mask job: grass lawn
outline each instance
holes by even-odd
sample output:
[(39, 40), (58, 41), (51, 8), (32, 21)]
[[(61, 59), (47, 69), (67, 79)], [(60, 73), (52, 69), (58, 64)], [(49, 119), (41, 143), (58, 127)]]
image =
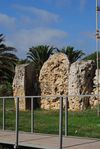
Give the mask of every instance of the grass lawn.
[[(96, 113), (96, 109), (87, 109), (89, 110), (78, 112), (69, 112), (69, 120), (68, 125), (69, 129), (68, 131), (69, 135), (73, 136), (77, 136), (92, 137), (100, 138), (100, 117), (98, 117)], [(34, 111), (35, 127), (35, 132), (40, 133), (58, 134), (59, 128), (59, 111), (57, 111), (49, 110), (49, 111), (37, 109), (37, 110)], [(6, 102), (6, 119), (5, 123), (6, 129), (13, 130), (15, 129), (15, 118), (16, 112), (15, 114), (14, 104), (13, 100), (7, 99)], [(31, 129), (30, 124), (31, 126), (31, 113), (30, 111), (26, 111), (24, 112), (20, 112), (20, 114), (19, 127), (21, 131), (30, 131)], [(0, 102), (0, 129), (2, 129), (2, 99)], [(64, 120), (64, 117), (63, 118)], [(63, 123), (64, 125), (64, 122)]]

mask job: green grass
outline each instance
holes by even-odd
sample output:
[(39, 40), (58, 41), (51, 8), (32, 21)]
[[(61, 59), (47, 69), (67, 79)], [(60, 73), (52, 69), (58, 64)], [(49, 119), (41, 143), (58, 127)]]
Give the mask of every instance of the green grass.
[[(91, 137), (100, 138), (100, 117), (98, 117), (96, 113), (96, 109), (87, 109), (89, 110), (78, 112), (69, 112), (69, 124), (68, 122), (69, 129), (68, 131), (69, 135), (74, 136), (78, 136)], [(59, 130), (59, 111), (57, 111), (49, 110), (49, 111), (37, 109), (34, 113), (35, 125), (35, 132), (40, 133), (58, 134)], [(7, 130), (14, 130), (15, 128), (15, 117), (16, 113), (15, 112), (13, 99), (12, 101), (8, 99), (7, 98), (6, 105), (6, 118), (5, 125)], [(31, 130), (31, 113), (30, 111), (26, 111), (24, 112), (20, 112), (19, 123), (19, 129), (22, 131), (26, 131), (30, 132)], [(0, 100), (0, 127), (2, 130), (2, 103)], [(63, 120), (64, 121), (64, 118), (63, 116)], [(63, 122), (63, 124), (65, 123)], [(64, 128), (64, 126), (62, 127)], [(64, 133), (64, 129), (63, 130)]]
[(74, 112), (74, 115), (71, 111), (69, 114), (69, 134), (74, 135), (80, 136), (91, 137), (95, 137), (100, 138), (100, 117), (97, 116), (96, 109), (89, 109), (83, 112)]

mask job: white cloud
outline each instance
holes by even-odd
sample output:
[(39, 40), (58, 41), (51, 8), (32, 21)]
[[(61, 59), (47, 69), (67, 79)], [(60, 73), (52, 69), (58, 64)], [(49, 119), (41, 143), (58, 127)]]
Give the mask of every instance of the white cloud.
[(23, 16), (20, 17), (20, 23), (24, 24), (29, 25), (33, 23), (32, 19), (28, 16), (23, 15)]
[(63, 44), (60, 42), (64, 40), (62, 39), (66, 39), (67, 35), (67, 33), (63, 31), (57, 29), (45, 28), (34, 28), (36, 29), (24, 30), (25, 29), (18, 31), (20, 32), (17, 32), (13, 35), (8, 38), (9, 39), (11, 40), (8, 41), (8, 45), (9, 44), (13, 46), (18, 49), (18, 55), (21, 57), (25, 56), (26, 50), (28, 50), (30, 47), (35, 46), (40, 44), (44, 44), (55, 45), (53, 46), (58, 45), (56, 46)]
[(0, 26), (5, 26), (3, 27), (11, 28), (15, 26), (16, 19), (13, 17), (9, 16), (5, 14), (0, 13)]
[(9, 45), (14, 46), (17, 50), (18, 48), (18, 56), (25, 59), (26, 53), (30, 47), (42, 44), (46, 44), (53, 45), (59, 47), (59, 46), (63, 46), (65, 41), (67, 37), (67, 33), (59, 29), (52, 28), (54, 27), (54, 24), (58, 23), (60, 19), (58, 18), (61, 17), (57, 14), (47, 11), (46, 10), (33, 7), (29, 7), (17, 5), (13, 5), (15, 6), (13, 7), (19, 11), (19, 16), (16, 16), (16, 19), (7, 15), (2, 14), (2, 16), (0, 13), (0, 23), (4, 24), (6, 26), (7, 24), (8, 28), (8, 32), (9, 30), (9, 26), (13, 28), (13, 25), (15, 28), (15, 24), (16, 22), (16, 26), (15, 30), (6, 36), (6, 44)]
[(48, 11), (43, 9), (41, 9), (34, 7), (27, 6), (26, 8), (26, 6), (14, 5), (14, 8), (19, 10), (20, 11), (27, 13), (30, 13), (36, 16), (38, 20), (39, 18), (40, 21), (44, 21), (44, 23), (48, 23), (57, 22), (59, 21), (59, 15)]

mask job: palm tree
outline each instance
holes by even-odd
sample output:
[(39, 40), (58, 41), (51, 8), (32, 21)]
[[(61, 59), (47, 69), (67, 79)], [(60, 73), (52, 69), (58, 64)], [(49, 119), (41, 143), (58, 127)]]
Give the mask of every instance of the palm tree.
[(83, 56), (86, 54), (81, 51), (83, 50), (74, 50), (74, 47), (70, 46), (67, 47), (60, 50), (62, 51), (58, 51), (61, 52), (67, 55), (69, 59), (70, 63), (72, 63), (83, 57)]
[[(29, 50), (27, 54), (27, 59), (31, 61), (33, 63), (35, 71), (35, 75), (34, 78), (35, 76), (34, 88), (35, 94), (38, 95), (40, 94), (39, 78), (39, 75), (41, 68), (46, 60), (48, 60), (48, 59), (50, 56), (51, 55), (55, 52), (54, 51), (56, 48), (48, 46), (49, 45), (38, 45), (40, 46), (35, 46), (34, 48), (34, 46), (31, 48)], [(36, 104), (38, 105), (37, 99), (36, 101), (37, 103)]]
[(2, 82), (7, 81), (12, 82), (13, 77), (14, 75), (14, 71), (15, 65), (18, 59), (14, 53), (15, 52), (16, 52), (15, 48), (6, 46), (4, 43), (4, 38), (3, 34), (0, 34), (0, 82)]
[(30, 48), (28, 54), (27, 52), (27, 57), (30, 61), (31, 60), (32, 63), (34, 64), (37, 75), (39, 75), (40, 70), (44, 63), (50, 56), (50, 55), (54, 53), (54, 51), (56, 48), (48, 46), (49, 45), (41, 45), (34, 47)]

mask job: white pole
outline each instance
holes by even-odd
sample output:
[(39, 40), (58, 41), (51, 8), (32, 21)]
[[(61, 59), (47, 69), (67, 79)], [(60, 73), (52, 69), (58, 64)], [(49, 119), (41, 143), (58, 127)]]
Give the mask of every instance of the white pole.
[[(99, 95), (99, 35), (98, 22), (98, 15), (99, 9), (98, 4), (98, 0), (96, 0), (96, 44), (97, 58), (97, 94)], [(100, 104), (98, 104), (98, 116), (100, 116)], [(99, 96), (98, 97), (98, 103), (99, 101)]]

